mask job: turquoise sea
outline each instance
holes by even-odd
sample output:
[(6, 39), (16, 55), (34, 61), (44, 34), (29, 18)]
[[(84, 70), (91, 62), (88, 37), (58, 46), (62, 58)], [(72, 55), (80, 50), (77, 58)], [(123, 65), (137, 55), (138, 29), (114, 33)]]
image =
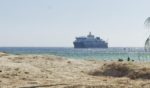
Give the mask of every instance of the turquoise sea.
[(134, 60), (139, 61), (150, 61), (150, 52), (146, 52), (145, 53), (144, 48), (128, 47), (113, 47), (106, 49), (78, 49), (62, 47), (0, 47), (0, 51), (6, 52), (12, 54), (30, 54), (47, 55), (55, 55), (64, 57), (68, 58), (79, 59), (88, 59), (92, 60), (90, 59), (103, 60), (118, 60), (119, 58), (122, 59), (127, 60), (128, 56), (129, 57)]

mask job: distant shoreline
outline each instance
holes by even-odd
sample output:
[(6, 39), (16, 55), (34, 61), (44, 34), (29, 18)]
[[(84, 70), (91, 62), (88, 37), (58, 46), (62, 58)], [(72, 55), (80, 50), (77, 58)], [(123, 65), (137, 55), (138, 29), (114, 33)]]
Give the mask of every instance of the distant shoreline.
[(137, 61), (150, 61), (148, 58), (149, 56), (150, 58), (150, 52), (145, 52), (143, 48), (116, 48), (100, 49), (80, 49), (68, 48), (62, 47), (64, 48), (46, 47), (24, 47), (26, 48), (22, 47), (0, 47), (0, 51), (16, 55), (25, 55), (29, 54), (34, 55), (54, 55), (67, 58), (78, 59), (83, 59), (87, 60), (91, 59), (98, 60), (103, 60), (110, 61), (108, 60), (112, 61), (110, 60), (117, 61), (119, 59), (127, 60), (127, 59), (129, 56), (132, 60)]

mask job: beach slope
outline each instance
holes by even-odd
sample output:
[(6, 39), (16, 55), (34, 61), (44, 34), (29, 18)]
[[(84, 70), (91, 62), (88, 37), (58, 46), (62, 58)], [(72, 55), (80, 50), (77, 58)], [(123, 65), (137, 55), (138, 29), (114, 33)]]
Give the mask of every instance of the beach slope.
[(143, 63), (135, 62), (127, 62), (109, 61), (105, 61), (85, 60), (80, 60), (68, 59), (56, 56), (38, 55), (15, 55), (3, 54), (0, 58), (0, 88), (149, 88), (150, 86), (150, 63), (146, 63), (142, 62)]

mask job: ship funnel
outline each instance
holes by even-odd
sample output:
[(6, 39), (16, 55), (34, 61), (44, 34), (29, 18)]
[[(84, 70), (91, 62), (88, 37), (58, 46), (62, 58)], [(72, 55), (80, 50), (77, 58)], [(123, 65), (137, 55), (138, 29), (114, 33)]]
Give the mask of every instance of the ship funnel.
[(92, 35), (91, 31), (90, 33), (89, 31), (89, 35)]
[(93, 36), (91, 32), (88, 33), (90, 34), (86, 36), (89, 38), (94, 38), (94, 34)]

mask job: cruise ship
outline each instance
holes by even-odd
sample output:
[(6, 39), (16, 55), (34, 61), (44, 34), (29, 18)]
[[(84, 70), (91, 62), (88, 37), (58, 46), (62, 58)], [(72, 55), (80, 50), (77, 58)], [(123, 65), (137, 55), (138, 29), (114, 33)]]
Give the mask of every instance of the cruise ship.
[(86, 36), (80, 37), (76, 37), (76, 40), (72, 43), (74, 44), (74, 48), (108, 48), (108, 43), (99, 37), (95, 37), (95, 36), (91, 34), (91, 32)]

